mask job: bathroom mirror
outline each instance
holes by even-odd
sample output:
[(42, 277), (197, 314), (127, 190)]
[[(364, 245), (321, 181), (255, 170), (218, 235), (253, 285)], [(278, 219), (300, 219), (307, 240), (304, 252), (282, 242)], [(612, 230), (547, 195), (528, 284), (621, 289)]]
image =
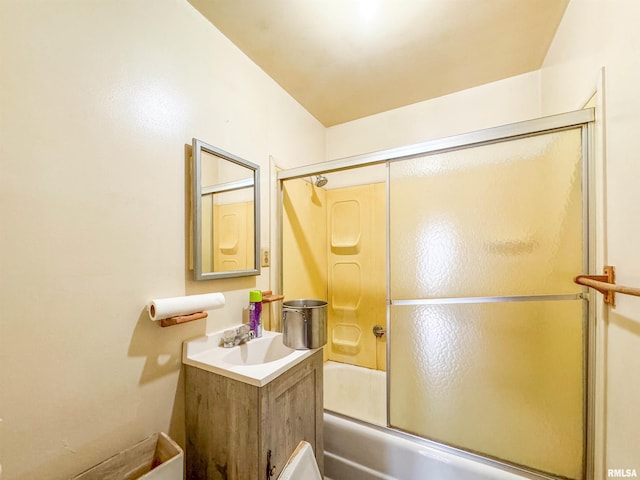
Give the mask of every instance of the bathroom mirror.
[(195, 138), (193, 138), (192, 215), (193, 221), (193, 262), (195, 280), (203, 280), (256, 275), (260, 274), (259, 252), (259, 166)]

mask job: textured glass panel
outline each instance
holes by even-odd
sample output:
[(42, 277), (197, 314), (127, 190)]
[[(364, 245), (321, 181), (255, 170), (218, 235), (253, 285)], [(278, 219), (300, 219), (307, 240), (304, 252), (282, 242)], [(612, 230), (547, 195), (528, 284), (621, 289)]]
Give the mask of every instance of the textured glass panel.
[(391, 296), (395, 299), (520, 295), (579, 292), (580, 288), (571, 281), (582, 269), (581, 135), (579, 128), (419, 158), (395, 162), (390, 165), (390, 208)]
[(583, 461), (583, 377), (582, 300), (563, 301), (404, 306), (392, 306), (390, 326), (390, 418), (392, 426), (424, 437), (563, 477), (581, 478)]

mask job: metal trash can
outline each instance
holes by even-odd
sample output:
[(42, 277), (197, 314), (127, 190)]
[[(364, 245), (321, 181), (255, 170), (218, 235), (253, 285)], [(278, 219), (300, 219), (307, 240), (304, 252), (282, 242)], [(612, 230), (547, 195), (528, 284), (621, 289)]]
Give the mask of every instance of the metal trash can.
[(313, 349), (321, 347), (325, 345), (327, 340), (327, 302), (320, 300), (301, 299), (283, 302), (282, 313), (283, 343), (287, 346), (294, 349)]

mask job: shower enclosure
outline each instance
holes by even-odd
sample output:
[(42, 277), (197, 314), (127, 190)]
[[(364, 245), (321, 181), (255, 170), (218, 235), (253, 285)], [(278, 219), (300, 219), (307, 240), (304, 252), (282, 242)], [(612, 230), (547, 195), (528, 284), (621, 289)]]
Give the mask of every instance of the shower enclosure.
[[(593, 111), (585, 110), (472, 133), (432, 142), (280, 172), (282, 216), (282, 292), (286, 298), (318, 298), (329, 302), (329, 340), (325, 350), (325, 375), (337, 379), (326, 396), (325, 407), (346, 415), (408, 433), (483, 457), (485, 461), (512, 465), (538, 474), (573, 479), (589, 478), (591, 469), (591, 376), (593, 352), (592, 323), (587, 294), (571, 280), (575, 275), (590, 269), (588, 150)], [(361, 386), (337, 372), (345, 364), (368, 370), (367, 376), (380, 379)], [(364, 403), (377, 395), (386, 418), (371, 413)], [(313, 177), (321, 174), (325, 180), (320, 187)]]

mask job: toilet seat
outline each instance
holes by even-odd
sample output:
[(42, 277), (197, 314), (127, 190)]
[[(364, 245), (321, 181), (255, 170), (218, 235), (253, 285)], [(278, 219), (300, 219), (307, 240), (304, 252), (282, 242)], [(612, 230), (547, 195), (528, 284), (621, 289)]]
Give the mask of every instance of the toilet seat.
[(322, 478), (311, 445), (305, 441), (301, 441), (296, 448), (290, 457), (277, 480), (322, 480)]

